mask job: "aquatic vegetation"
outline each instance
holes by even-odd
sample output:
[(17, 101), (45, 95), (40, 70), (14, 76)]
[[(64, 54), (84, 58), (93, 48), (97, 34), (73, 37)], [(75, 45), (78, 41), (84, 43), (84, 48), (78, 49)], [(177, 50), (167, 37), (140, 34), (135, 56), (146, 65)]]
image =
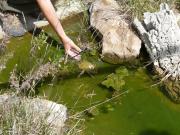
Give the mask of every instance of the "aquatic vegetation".
[(122, 68), (120, 68), (116, 69), (115, 73), (113, 73), (107, 76), (107, 79), (101, 83), (103, 85), (107, 87), (108, 88), (112, 88), (117, 91), (120, 91), (123, 87), (125, 85), (125, 81), (122, 79), (127, 76), (128, 76), (128, 70), (124, 67)]
[(110, 103), (107, 103), (107, 104), (101, 107), (100, 110), (102, 113), (107, 113), (115, 110), (114, 106)]
[(41, 32), (38, 36), (32, 38), (31, 43), (31, 47), (32, 45), (30, 52), (31, 55), (34, 59), (38, 65), (43, 64), (44, 64), (50, 61), (51, 62), (57, 61), (57, 57), (60, 57), (60, 55), (58, 55), (57, 51), (59, 51), (59, 48), (58, 47), (54, 48), (52, 48), (52, 44), (54, 43), (50, 42), (50, 43), (46, 40), (48, 40), (48, 37), (46, 33), (45, 32)]
[(13, 52), (9, 52), (11, 53), (7, 53), (3, 56), (0, 56), (0, 72), (4, 69), (6, 68), (6, 64), (8, 61), (8, 60), (12, 58), (14, 54)]
[(44, 46), (48, 46), (48, 43), (46, 42), (48, 37), (44, 34), (46, 33), (41, 32), (37, 37), (33, 37), (32, 41), (31, 42), (32, 46), (31, 53), (35, 53), (38, 49), (40, 51)]

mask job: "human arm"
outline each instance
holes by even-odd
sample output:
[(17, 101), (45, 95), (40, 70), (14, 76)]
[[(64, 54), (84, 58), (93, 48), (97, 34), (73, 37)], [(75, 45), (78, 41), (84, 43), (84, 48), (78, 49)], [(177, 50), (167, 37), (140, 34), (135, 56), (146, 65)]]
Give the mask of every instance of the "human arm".
[(56, 32), (59, 37), (61, 40), (63, 42), (66, 53), (72, 57), (74, 57), (77, 59), (80, 59), (80, 57), (75, 57), (76, 56), (81, 52), (81, 50), (78, 46), (77, 47), (74, 43), (65, 33), (61, 24), (57, 16), (54, 8), (50, 0), (36, 0), (40, 7), (47, 20), (48, 20), (50, 24)]

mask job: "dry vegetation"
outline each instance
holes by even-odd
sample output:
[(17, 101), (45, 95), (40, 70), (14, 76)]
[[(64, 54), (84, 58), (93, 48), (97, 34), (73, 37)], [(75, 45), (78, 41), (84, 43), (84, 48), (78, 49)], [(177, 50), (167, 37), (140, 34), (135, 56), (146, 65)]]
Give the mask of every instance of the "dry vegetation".
[(55, 133), (53, 133), (53, 131), (50, 125), (46, 123), (45, 119), (47, 119), (43, 116), (40, 115), (42, 114), (37, 115), (37, 113), (33, 113), (33, 111), (28, 112), (25, 108), (25, 105), (20, 103), (21, 104), (12, 104), (14, 103), (9, 104), (7, 103), (0, 106), (0, 135), (39, 135), (55, 135)]
[(176, 8), (180, 2), (179, 0), (124, 0), (122, 1), (118, 1), (118, 2), (124, 10), (125, 8), (126, 10), (132, 18), (137, 17), (141, 19), (142, 19), (143, 13), (146, 12), (154, 12), (158, 10), (159, 8), (160, 3), (166, 2), (167, 3), (172, 6), (176, 5)]

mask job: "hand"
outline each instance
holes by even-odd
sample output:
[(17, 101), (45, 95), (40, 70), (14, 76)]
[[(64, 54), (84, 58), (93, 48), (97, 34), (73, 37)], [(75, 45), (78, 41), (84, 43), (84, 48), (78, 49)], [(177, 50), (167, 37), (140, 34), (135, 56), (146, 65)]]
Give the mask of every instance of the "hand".
[(75, 44), (68, 36), (64, 41), (63, 39), (64, 49), (65, 47), (66, 54), (73, 58), (77, 60), (80, 60), (81, 58), (81, 54), (80, 56), (81, 49), (77, 46)]

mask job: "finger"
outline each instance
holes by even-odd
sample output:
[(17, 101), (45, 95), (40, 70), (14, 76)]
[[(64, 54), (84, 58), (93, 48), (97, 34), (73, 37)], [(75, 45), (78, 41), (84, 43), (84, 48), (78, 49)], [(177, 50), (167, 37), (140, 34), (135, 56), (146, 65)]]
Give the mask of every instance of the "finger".
[(81, 59), (81, 55), (78, 54), (80, 53), (76, 53), (72, 51), (69, 51), (68, 54), (71, 58), (73, 58), (77, 60), (80, 60)]
[(76, 45), (75, 45), (74, 41), (72, 45), (72, 46), (76, 51), (81, 52), (82, 50)]

